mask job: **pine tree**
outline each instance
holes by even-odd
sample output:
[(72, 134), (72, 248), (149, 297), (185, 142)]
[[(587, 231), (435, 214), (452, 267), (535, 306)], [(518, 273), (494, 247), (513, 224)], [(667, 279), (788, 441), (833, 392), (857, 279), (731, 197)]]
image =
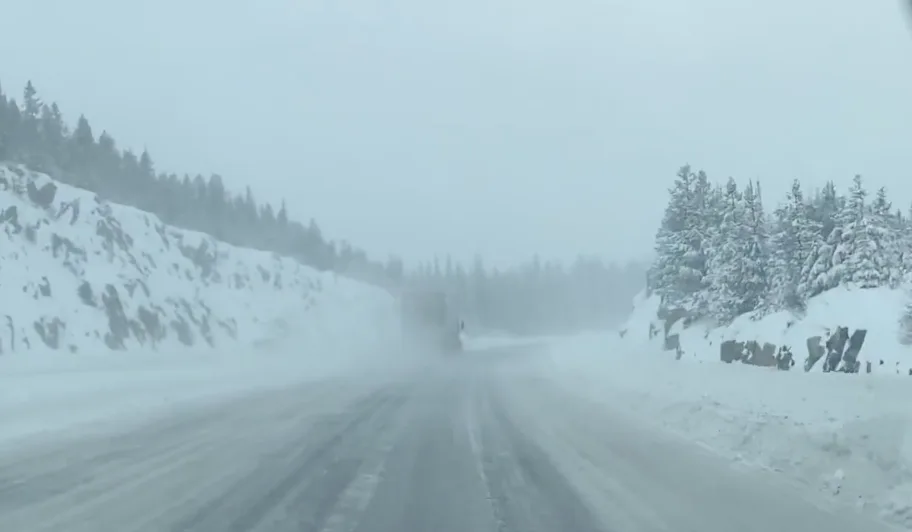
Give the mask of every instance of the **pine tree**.
[(800, 183), (796, 178), (793, 182), (785, 203), (777, 208), (774, 215), (775, 219), (773, 233), (770, 238), (770, 275), (772, 291), (770, 305), (774, 308), (797, 310), (803, 309), (807, 290), (802, 285), (802, 271), (805, 264), (819, 246), (823, 243), (820, 224), (811, 218), (810, 206), (806, 204)]
[(669, 191), (670, 198), (661, 224), (656, 236), (656, 259), (651, 268), (650, 277), (655, 289), (662, 299), (664, 308), (684, 308), (693, 312), (704, 312), (709, 301), (704, 297), (707, 286), (707, 262), (706, 251), (709, 247), (706, 237), (707, 215), (705, 208), (711, 196), (711, 188), (704, 174), (693, 175), (689, 166), (684, 166), (678, 172), (673, 186)]
[(743, 241), (746, 236), (744, 219), (745, 211), (742, 197), (733, 178), (729, 178), (725, 188), (718, 216), (721, 220), (714, 234), (708, 277), (710, 287), (709, 308), (710, 314), (722, 323), (727, 323), (740, 314), (743, 304), (743, 294), (741, 289), (742, 275), (744, 269)]
[(809, 298), (835, 287), (841, 282), (845, 267), (841, 263), (845, 249), (840, 247), (843, 243), (843, 233), (845, 229), (844, 218), (852, 212), (847, 206), (845, 199), (838, 195), (832, 182), (828, 182), (813, 203), (812, 213), (814, 221), (821, 227), (820, 242), (814, 247), (803, 268), (800, 289), (805, 298)]
[(148, 150), (144, 149), (139, 158), (138, 163), (138, 171), (137, 176), (141, 178), (145, 182), (149, 182), (155, 178), (155, 173), (154, 164), (150, 154), (149, 154)]
[(809, 216), (820, 229), (821, 237), (825, 240), (829, 239), (830, 234), (836, 225), (836, 218), (844, 203), (844, 199), (837, 192), (835, 185), (832, 181), (828, 181), (811, 202), (809, 212)]
[(23, 94), (23, 117), (26, 121), (37, 124), (41, 113), (42, 105), (41, 99), (37, 96), (37, 92), (31, 81), (28, 81)]
[(712, 296), (709, 286), (708, 278), (712, 236), (715, 228), (713, 223), (717, 216), (713, 209), (713, 188), (705, 172), (701, 170), (694, 176), (694, 185), (693, 204), (689, 210), (688, 233), (687, 242), (691, 250), (687, 255), (688, 267), (695, 272), (699, 279), (691, 296), (688, 306), (698, 316), (708, 315)]
[(59, 166), (66, 166), (66, 152), (64, 145), (69, 132), (61, 113), (56, 103), (54, 103), (50, 106), (42, 105), (40, 124), (40, 132), (43, 143), (47, 146), (47, 150), (51, 159), (57, 162)]
[(869, 213), (870, 222), (868, 225), (870, 236), (875, 243), (879, 253), (875, 256), (877, 268), (881, 275), (881, 282), (893, 288), (899, 287), (903, 277), (902, 266), (903, 258), (901, 238), (902, 220), (892, 213), (892, 204), (888, 201), (885, 187), (880, 187), (877, 192)]
[(95, 141), (91, 127), (87, 119), (81, 115), (77, 122), (77, 126), (71, 138), (71, 145), (72, 159), (79, 169), (87, 169), (92, 163), (93, 149), (95, 146)]
[[(867, 193), (863, 186), (861, 175), (856, 175), (850, 189), (848, 198), (836, 218), (836, 225), (832, 234), (839, 237), (830, 239), (834, 245), (829, 289), (843, 283), (851, 283), (862, 288), (876, 287), (890, 282), (889, 264), (882, 246), (886, 237), (886, 220), (879, 221), (866, 204)], [(879, 207), (883, 213), (884, 208), (889, 209), (889, 205)]]
[(769, 299), (769, 282), (768, 265), (769, 257), (767, 219), (763, 206), (759, 183), (749, 182), (743, 194), (744, 210), (744, 239), (741, 243), (743, 247), (741, 264), (742, 268), (740, 289), (741, 303), (739, 314), (756, 310)]

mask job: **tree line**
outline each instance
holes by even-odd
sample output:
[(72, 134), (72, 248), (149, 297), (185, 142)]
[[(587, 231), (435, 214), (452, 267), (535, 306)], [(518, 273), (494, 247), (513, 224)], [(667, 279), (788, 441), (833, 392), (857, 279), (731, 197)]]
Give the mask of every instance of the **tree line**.
[(617, 324), (632, 311), (632, 299), (644, 286), (646, 265), (635, 262), (625, 264), (607, 263), (599, 258), (581, 256), (570, 264), (533, 258), (523, 264), (503, 269), (486, 267), (481, 257), (476, 258), (472, 267), (467, 267), (450, 259), (427, 262), (406, 274), (405, 285), (411, 289), (431, 289), (447, 293), (455, 311), (475, 329), (486, 329), (518, 334), (556, 334), (607, 328)]
[(741, 187), (730, 177), (724, 185), (711, 183), (705, 173), (685, 166), (680, 169), (670, 190), (668, 203), (655, 239), (656, 257), (648, 272), (647, 288), (661, 297), (663, 310), (684, 309), (694, 317), (710, 317), (724, 324), (745, 313), (782, 310), (803, 311), (809, 298), (841, 285), (869, 288), (883, 286), (898, 287), (912, 272), (912, 218), (893, 208), (884, 187), (869, 195), (859, 174), (845, 194), (839, 192), (832, 181), (809, 194), (804, 191), (800, 181), (794, 180), (784, 199), (769, 213), (765, 211), (759, 182), (750, 181)]

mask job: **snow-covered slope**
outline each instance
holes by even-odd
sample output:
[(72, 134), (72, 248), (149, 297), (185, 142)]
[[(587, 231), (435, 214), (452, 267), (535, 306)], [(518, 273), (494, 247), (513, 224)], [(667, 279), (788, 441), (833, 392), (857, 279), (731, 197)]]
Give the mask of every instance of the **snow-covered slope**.
[[(804, 316), (797, 316), (784, 310), (760, 317), (750, 314), (740, 316), (729, 326), (719, 327), (697, 323), (685, 328), (680, 320), (670, 328), (669, 335), (678, 334), (683, 354), (682, 358), (703, 361), (720, 361), (720, 344), (726, 340), (767, 342), (780, 346), (790, 346), (799, 370), (808, 354), (806, 342), (809, 337), (820, 336), (824, 342), (837, 327), (849, 327), (849, 333), (857, 329), (867, 329), (867, 335), (858, 358), (864, 371), (870, 361), (871, 372), (908, 375), (912, 365), (912, 347), (901, 344), (900, 320), (909, 296), (904, 290), (887, 288), (853, 289), (841, 286), (810, 299)], [(634, 311), (623, 328), (625, 344), (633, 347), (649, 345), (662, 347), (664, 323), (656, 318), (659, 302), (657, 296), (647, 297), (642, 293), (636, 298)], [(650, 324), (657, 334), (649, 339)], [(822, 365), (819, 361), (812, 371), (819, 371)]]
[[(293, 331), (294, 344), (304, 350), (309, 337), (324, 350), (343, 344), (348, 348), (373, 345), (387, 332), (394, 299), (381, 290), (315, 270), (276, 255), (227, 245), (205, 234), (169, 227), (152, 214), (101, 200), (94, 194), (52, 181), (49, 177), (18, 166), (0, 164), (0, 354), (5, 355), (30, 351), (55, 351), (94, 354), (111, 350), (209, 348), (276, 342)], [(362, 329), (353, 335), (352, 323)]]

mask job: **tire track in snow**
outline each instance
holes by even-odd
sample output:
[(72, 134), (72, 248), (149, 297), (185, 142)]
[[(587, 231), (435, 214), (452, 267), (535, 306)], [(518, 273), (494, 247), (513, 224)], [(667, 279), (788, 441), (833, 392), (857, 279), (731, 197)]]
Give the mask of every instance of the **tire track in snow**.
[(530, 435), (519, 428), (515, 420), (507, 413), (501, 395), (489, 387), (486, 396), (482, 429), (485, 476), (500, 526), (499, 530), (506, 532), (520, 532), (532, 530), (572, 530), (576, 532), (608, 532), (586, 504), (572, 483), (552, 461), (550, 457)]
[(52, 451), (0, 455), (0, 508), (4, 528), (37, 532), (117, 530), (166, 530), (172, 527), (176, 515), (186, 514), (188, 509), (206, 504), (205, 495), (224, 493), (253, 476), (266, 463), (273, 462), (289, 451), (280, 447), (293, 440), (299, 448), (314, 431), (326, 430), (333, 418), (351, 417), (347, 408), (355, 401), (355, 412), (373, 412), (368, 406), (386, 393), (379, 385), (362, 386), (351, 391), (335, 382), (333, 386), (308, 386), (230, 402), (200, 411), (182, 412), (180, 417), (150, 426), (138, 432), (105, 438), (94, 438)]
[(192, 530), (196, 532), (235, 532), (257, 530), (308, 532), (319, 531), (328, 520), (337, 500), (357, 475), (363, 460), (374, 442), (372, 436), (389, 423), (389, 417), (401, 408), (407, 396), (381, 389), (358, 402), (350, 411), (324, 418), (306, 434), (292, 440), (292, 444), (276, 454), (269, 462), (262, 464), (231, 489), (179, 521), (171, 529), (177, 531)]

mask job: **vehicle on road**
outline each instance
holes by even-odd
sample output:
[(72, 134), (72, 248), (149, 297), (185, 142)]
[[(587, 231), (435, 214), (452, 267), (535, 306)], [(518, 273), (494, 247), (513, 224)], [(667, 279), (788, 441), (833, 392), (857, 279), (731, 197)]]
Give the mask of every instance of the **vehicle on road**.
[(447, 354), (462, 352), (461, 333), (464, 327), (463, 322), (456, 317), (445, 293), (438, 291), (406, 291), (401, 295), (400, 304), (401, 332), (404, 349), (414, 349), (429, 350)]

